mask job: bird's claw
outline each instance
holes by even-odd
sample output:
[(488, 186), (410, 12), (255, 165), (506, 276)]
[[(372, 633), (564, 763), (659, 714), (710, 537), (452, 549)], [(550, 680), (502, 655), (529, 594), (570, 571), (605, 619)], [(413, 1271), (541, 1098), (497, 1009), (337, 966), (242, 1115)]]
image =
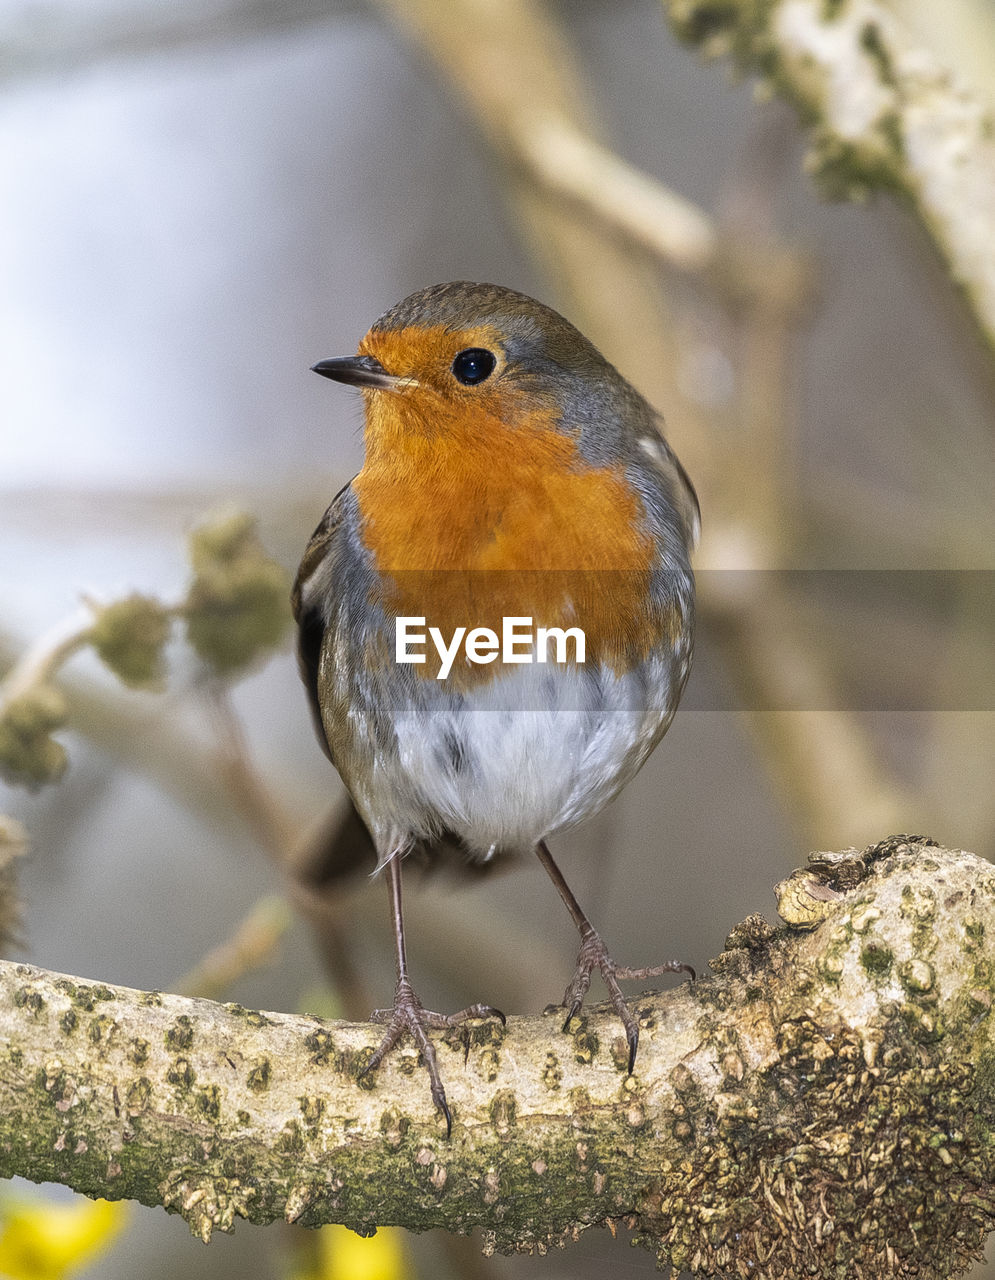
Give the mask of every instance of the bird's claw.
[(687, 972), (693, 982), (697, 976), (690, 965), (674, 960), (659, 965), (637, 969), (618, 965), (608, 951), (599, 934), (591, 928), (583, 936), (574, 974), (564, 994), (563, 1005), (569, 1010), (562, 1030), (567, 1031), (571, 1021), (579, 1013), (589, 988), (594, 968), (599, 969), (607, 988), (610, 1001), (623, 1024), (628, 1045), (628, 1072), (631, 1076), (634, 1069), (639, 1037), (638, 1025), (629, 1008), (619, 984), (619, 979), (643, 981), (669, 973)]
[(430, 1081), (431, 1095), (436, 1106), (445, 1118), (447, 1139), (451, 1136), (452, 1119), (439, 1069), (434, 1045), (426, 1033), (426, 1028), (445, 1029), (460, 1025), (472, 1019), (498, 1018), (504, 1026), (507, 1020), (501, 1011), (489, 1005), (475, 1004), (453, 1014), (442, 1014), (425, 1008), (407, 980), (402, 978), (395, 987), (393, 1008), (373, 1010), (370, 1021), (386, 1025), (386, 1030), (379, 1044), (359, 1074), (359, 1079), (379, 1067), (388, 1052), (397, 1045), (405, 1033), (409, 1034), (421, 1053)]

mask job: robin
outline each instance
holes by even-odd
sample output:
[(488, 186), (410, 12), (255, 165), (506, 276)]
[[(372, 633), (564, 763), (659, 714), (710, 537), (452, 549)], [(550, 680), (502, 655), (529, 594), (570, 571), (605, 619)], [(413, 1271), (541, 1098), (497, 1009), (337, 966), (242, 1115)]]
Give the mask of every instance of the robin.
[(372, 1015), (387, 1028), (366, 1069), (373, 1071), (406, 1032), (417, 1044), (430, 1077), (432, 1096), (451, 1132), (451, 1117), (428, 1028), (448, 1028), (470, 1018), (504, 1016), (483, 1004), (446, 1016), (424, 1009), (409, 980), (402, 912), (402, 862), (416, 848), (432, 855), (456, 846), (471, 863), (534, 850), (553, 882), (582, 937), (576, 969), (563, 998), (570, 1024), (598, 968), (625, 1029), (633, 1071), (639, 1030), (618, 982), (692, 970), (676, 960), (642, 970), (618, 966), (571, 891), (548, 847), (548, 840), (598, 812), (639, 770), (670, 724), (690, 669), (693, 637), (694, 581), (688, 558), (700, 525), (694, 487), (661, 433), (656, 412), (579, 331), (552, 309), (518, 292), (490, 284), (455, 282), (421, 289), (376, 320), (353, 356), (320, 361), (313, 371), (362, 390), (365, 406), (365, 463), (335, 498), (307, 547), (293, 590), (301, 669), (322, 745), (342, 776), (387, 879), (396, 947), (397, 979), (392, 1008)]

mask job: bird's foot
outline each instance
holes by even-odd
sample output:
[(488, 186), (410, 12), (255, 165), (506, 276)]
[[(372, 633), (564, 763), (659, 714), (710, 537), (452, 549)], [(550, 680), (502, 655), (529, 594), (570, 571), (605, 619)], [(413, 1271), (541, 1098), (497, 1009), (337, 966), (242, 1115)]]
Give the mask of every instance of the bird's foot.
[(378, 1067), (388, 1052), (397, 1045), (405, 1033), (409, 1033), (420, 1051), (430, 1079), (431, 1093), (434, 1102), (445, 1118), (447, 1129), (447, 1139), (451, 1135), (452, 1119), (441, 1078), (434, 1045), (426, 1033), (426, 1029), (448, 1029), (472, 1019), (498, 1018), (505, 1025), (506, 1019), (502, 1012), (488, 1005), (476, 1004), (455, 1013), (446, 1015), (425, 1009), (406, 977), (397, 982), (392, 1009), (373, 1010), (371, 1021), (386, 1025), (386, 1031), (377, 1048), (360, 1074), (361, 1078)]
[(696, 976), (694, 969), (686, 963), (671, 961), (655, 966), (637, 969), (620, 966), (612, 958), (599, 934), (592, 928), (583, 933), (575, 973), (564, 994), (563, 1004), (568, 1011), (563, 1030), (568, 1030), (571, 1019), (578, 1014), (589, 988), (594, 968), (599, 969), (606, 985), (611, 1003), (623, 1024), (629, 1049), (628, 1070), (631, 1075), (634, 1068), (639, 1036), (638, 1024), (627, 1004), (618, 979), (642, 981), (669, 973), (688, 973), (693, 983)]

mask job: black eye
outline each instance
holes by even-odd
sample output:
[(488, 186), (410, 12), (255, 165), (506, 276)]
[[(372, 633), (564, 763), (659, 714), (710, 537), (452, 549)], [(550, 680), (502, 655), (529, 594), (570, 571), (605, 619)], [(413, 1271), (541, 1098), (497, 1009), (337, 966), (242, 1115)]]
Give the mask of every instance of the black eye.
[(457, 353), (451, 366), (453, 374), (458, 381), (466, 385), (476, 385), (488, 378), (496, 366), (496, 358), (491, 351), (480, 348), (470, 348)]

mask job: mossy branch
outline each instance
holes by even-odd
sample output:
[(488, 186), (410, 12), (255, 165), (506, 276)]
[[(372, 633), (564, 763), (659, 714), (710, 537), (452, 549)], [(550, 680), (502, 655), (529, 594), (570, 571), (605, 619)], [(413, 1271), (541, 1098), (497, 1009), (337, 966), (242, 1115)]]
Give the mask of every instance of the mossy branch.
[(812, 145), (806, 164), (827, 195), (854, 198), (882, 188), (906, 196), (938, 247), (988, 343), (995, 348), (995, 259), (991, 252), (991, 229), (995, 222), (995, 128), (989, 111), (909, 28), (893, 6), (871, 0), (663, 0), (675, 30), (710, 55), (730, 55), (743, 70), (760, 73), (765, 91), (784, 95), (799, 108), (809, 129)]
[(439, 1036), (438, 1048), (455, 1123), (449, 1142), (412, 1048), (396, 1051), (373, 1077), (356, 1080), (378, 1037), (379, 1029), (113, 987), (11, 963), (0, 965), (0, 1173), (64, 1183), (92, 1196), (135, 1199), (180, 1213), (205, 1241), (240, 1215), (260, 1224), (281, 1218), (311, 1226), (340, 1221), (364, 1233), (386, 1223), (463, 1232), (482, 1226), (489, 1248), (541, 1250), (596, 1225), (631, 1227), (666, 1267), (768, 1277), (950, 1277), (978, 1255), (995, 1213), (995, 1037), (992, 1018), (995, 867), (971, 854), (940, 849), (915, 837), (897, 837), (862, 853), (822, 854), (778, 888), (787, 927), (776, 931), (755, 915), (734, 930), (712, 977), (634, 1002), (643, 1029), (636, 1075), (626, 1076), (626, 1047), (614, 1017), (597, 1008), (562, 1033), (557, 1013), (476, 1024), (468, 1036)]

